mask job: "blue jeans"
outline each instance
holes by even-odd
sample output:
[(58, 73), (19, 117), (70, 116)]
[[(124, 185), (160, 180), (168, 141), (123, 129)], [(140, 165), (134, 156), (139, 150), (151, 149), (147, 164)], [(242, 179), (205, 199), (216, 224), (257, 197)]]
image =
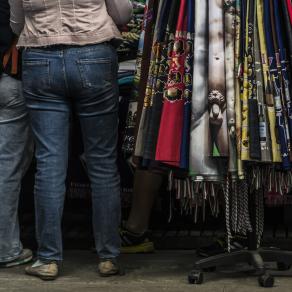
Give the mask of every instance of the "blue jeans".
[(118, 66), (116, 50), (109, 44), (105, 43), (80, 47), (76, 46), (57, 46), (45, 48), (36, 48), (26, 49), (23, 53), (23, 90), (29, 112), (33, 134), (35, 139), (36, 149), (37, 170), (35, 180), (36, 233), (38, 245), (38, 258), (42, 260), (62, 260), (62, 243), (61, 224), (65, 193), (65, 183), (68, 161), (69, 122), (71, 110), (75, 111), (80, 120), (84, 146), (86, 163), (92, 191), (93, 219), (94, 236), (97, 252), (100, 258), (115, 258), (119, 255), (120, 245), (119, 227), (120, 219), (120, 180), (116, 162), (117, 156), (118, 112), (118, 87), (117, 72)]
[(30, 163), (33, 150), (30, 130), (29, 125), (28, 116), (24, 100), (22, 95), (21, 82), (3, 73), (0, 77), (0, 262), (8, 262), (13, 260), (19, 256), (22, 251), (22, 245), (19, 236), (18, 211), (18, 204), (21, 185), (21, 180)]

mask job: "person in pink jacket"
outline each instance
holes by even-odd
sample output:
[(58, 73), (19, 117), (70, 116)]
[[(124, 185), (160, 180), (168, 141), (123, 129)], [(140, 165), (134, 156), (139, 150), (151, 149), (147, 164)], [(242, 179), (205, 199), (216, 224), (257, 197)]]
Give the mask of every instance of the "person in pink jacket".
[(118, 26), (129, 22), (132, 12), (132, 4), (127, 0), (10, 0), (11, 14), (11, 26), (14, 32), (19, 35), (18, 47), (23, 48), (23, 94), (28, 108), (36, 149), (35, 153), (37, 164), (35, 183), (36, 235), (38, 244), (37, 259), (33, 265), (26, 268), (26, 273), (47, 280), (53, 280), (58, 276), (59, 264), (62, 260), (62, 238), (61, 225), (65, 193), (65, 184), (68, 161), (69, 135), (69, 124), (71, 112), (75, 111), (80, 120), (85, 150), (86, 163), (91, 184), (93, 212), (92, 216), (94, 236), (99, 260), (98, 269), (101, 276), (109, 276), (118, 274), (120, 270), (117, 260), (120, 250), (119, 224), (120, 220), (120, 181), (116, 163), (116, 153), (118, 129), (118, 85), (117, 76), (118, 64), (115, 46), (121, 38)]

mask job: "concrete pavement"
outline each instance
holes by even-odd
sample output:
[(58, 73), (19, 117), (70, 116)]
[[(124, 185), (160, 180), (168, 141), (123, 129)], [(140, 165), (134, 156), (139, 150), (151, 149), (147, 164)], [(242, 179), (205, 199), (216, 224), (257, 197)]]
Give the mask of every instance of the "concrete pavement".
[[(263, 291), (266, 289), (258, 287), (257, 278), (248, 276), (244, 273), (231, 274), (227, 270), (214, 273), (205, 273), (205, 284), (197, 286), (187, 284), (187, 274), (192, 268), (195, 258), (195, 251), (159, 251), (153, 254), (145, 255), (123, 255), (121, 261), (126, 271), (126, 275), (109, 278), (100, 278), (97, 274), (97, 264), (96, 255), (89, 251), (66, 251), (64, 261), (60, 278), (53, 282), (44, 282), (36, 278), (31, 277), (24, 275), (24, 267), (20, 267), (4, 270), (0, 270), (0, 292), (76, 292), (94, 291), (109, 292), (146, 292), (144, 291), (159, 292), (165, 291), (174, 292), (194, 291), (207, 292), (242, 292)], [(271, 291), (292, 292), (292, 278), (286, 277), (284, 278), (276, 278), (275, 287), (267, 290)], [(234, 271), (234, 266), (229, 270)]]

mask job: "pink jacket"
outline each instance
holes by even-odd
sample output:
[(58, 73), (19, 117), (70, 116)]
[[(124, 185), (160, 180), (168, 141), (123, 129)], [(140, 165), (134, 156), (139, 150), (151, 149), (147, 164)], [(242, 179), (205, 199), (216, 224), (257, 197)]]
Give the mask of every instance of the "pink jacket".
[(70, 44), (81, 45), (105, 42), (114, 38), (122, 38), (117, 26), (126, 24), (130, 20), (132, 13), (132, 3), (128, 0), (9, 0), (11, 11), (11, 26), (14, 32), (19, 35), (18, 47), (32, 47), (47, 46), (57, 44)]

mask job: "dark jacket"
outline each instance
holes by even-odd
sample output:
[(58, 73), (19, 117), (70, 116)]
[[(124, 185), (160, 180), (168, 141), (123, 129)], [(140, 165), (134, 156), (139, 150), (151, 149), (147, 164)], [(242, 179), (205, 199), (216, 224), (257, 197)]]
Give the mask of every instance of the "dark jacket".
[[(10, 75), (13, 75), (9, 72), (11, 72), (11, 59), (6, 67), (7, 68), (3, 68), (3, 59), (4, 55), (9, 49), (11, 47), (14, 40), (16, 36), (15, 36), (10, 27), (10, 7), (8, 1), (9, 0), (0, 0), (0, 75), (4, 72)], [(13, 77), (19, 77), (20, 72), (18, 72), (17, 76), (14, 75)], [(20, 61), (19, 59), (19, 63), (20, 65)]]

